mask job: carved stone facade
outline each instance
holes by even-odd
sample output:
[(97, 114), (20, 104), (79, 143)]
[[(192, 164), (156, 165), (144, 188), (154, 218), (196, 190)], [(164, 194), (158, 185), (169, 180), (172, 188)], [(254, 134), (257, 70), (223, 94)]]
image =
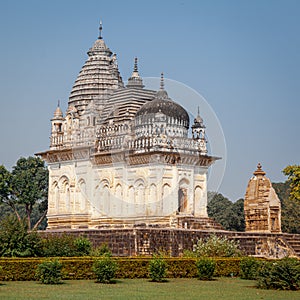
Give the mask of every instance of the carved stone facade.
[(277, 233), (281, 233), (281, 204), (279, 199), (269, 179), (264, 175), (266, 174), (262, 169), (261, 165), (258, 163), (257, 170), (253, 173), (254, 175), (249, 181), (246, 192), (244, 204), (245, 219), (247, 232), (254, 232)]
[(99, 37), (88, 52), (88, 57), (75, 82), (69, 98), (67, 110), (65, 116), (58, 105), (52, 120), (50, 150), (38, 153), (49, 165), (48, 229), (71, 228), (103, 228), (107, 227), (122, 228), (138, 226), (182, 227), (182, 218), (193, 218), (193, 225), (197, 218), (207, 219), (207, 173), (209, 166), (218, 158), (207, 155), (205, 127), (199, 113), (191, 127), (192, 137), (187, 136), (190, 126), (189, 116), (184, 108), (170, 99), (164, 87), (163, 74), (159, 91), (148, 90), (144, 88), (143, 81), (139, 74), (136, 58), (132, 75), (125, 87), (120, 75), (116, 57), (106, 45), (101, 35), (101, 28)]

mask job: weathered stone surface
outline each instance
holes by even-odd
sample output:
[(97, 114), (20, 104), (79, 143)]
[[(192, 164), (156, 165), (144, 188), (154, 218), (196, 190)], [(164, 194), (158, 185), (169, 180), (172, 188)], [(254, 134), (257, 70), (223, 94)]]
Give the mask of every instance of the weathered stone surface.
[(272, 186), (271, 181), (264, 175), (266, 174), (262, 169), (259, 163), (257, 169), (253, 174), (254, 175), (249, 181), (247, 188), (245, 197), (244, 206), (246, 229), (247, 232), (256, 232), (277, 233), (281, 233), (281, 204), (279, 199), (275, 191)]
[(150, 255), (161, 251), (174, 257), (182, 256), (184, 250), (192, 250), (198, 239), (208, 237), (213, 233), (219, 236), (224, 236), (239, 242), (240, 247), (246, 255), (250, 255), (262, 257), (275, 258), (282, 258), (286, 256), (296, 256), (300, 257), (300, 249), (297, 249), (297, 245), (300, 245), (300, 235), (261, 233), (255, 233), (239, 232), (202, 230), (184, 229), (148, 228), (136, 228), (132, 229), (109, 229), (87, 230), (49, 230), (41, 232), (41, 234), (61, 234), (65, 232), (72, 235), (79, 236), (86, 236), (91, 240), (94, 246), (99, 246), (105, 242), (115, 256), (127, 256)]

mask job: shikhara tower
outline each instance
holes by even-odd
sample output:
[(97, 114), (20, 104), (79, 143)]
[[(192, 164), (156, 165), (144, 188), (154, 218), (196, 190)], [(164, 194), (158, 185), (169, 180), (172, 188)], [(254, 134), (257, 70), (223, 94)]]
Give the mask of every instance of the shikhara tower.
[(102, 25), (100, 25), (100, 35), (88, 52), (88, 58), (81, 70), (71, 91), (65, 116), (58, 105), (51, 122), (51, 141), (49, 150), (38, 154), (48, 163), (49, 170), (48, 229), (68, 228), (72, 229), (81, 228), (129, 227), (140, 226), (187, 228), (207, 228), (213, 226), (213, 222), (207, 217), (207, 169), (217, 158), (207, 155), (205, 129), (199, 110), (192, 126), (192, 137), (187, 137), (190, 126), (189, 116), (184, 108), (170, 99), (164, 87), (163, 73), (159, 91), (145, 89), (138, 71), (137, 59), (135, 59), (133, 72), (125, 87), (119, 72), (116, 55), (108, 48), (102, 37)]

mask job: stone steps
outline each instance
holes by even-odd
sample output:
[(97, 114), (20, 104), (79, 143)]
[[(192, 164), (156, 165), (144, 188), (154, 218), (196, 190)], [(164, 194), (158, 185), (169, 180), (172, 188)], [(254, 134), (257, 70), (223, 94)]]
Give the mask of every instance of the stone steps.
[(284, 238), (289, 245), (294, 251), (297, 256), (300, 257), (300, 235), (284, 235)]

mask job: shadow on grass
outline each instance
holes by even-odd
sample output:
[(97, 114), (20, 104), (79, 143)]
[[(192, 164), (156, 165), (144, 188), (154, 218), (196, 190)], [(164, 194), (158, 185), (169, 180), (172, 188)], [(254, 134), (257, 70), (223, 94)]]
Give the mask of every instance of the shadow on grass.
[(158, 283), (166, 283), (170, 281), (166, 279), (161, 279), (163, 280), (149, 280), (149, 282)]

